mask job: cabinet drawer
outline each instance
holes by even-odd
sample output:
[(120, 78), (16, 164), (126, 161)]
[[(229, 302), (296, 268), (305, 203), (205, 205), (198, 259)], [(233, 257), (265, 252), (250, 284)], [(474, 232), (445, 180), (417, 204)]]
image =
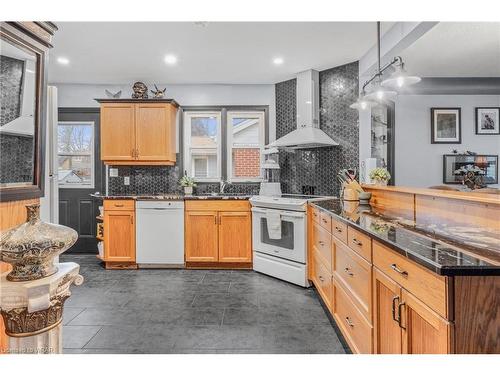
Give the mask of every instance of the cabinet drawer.
[(332, 263), (333, 259), (332, 248), (332, 242), (330, 233), (327, 231), (317, 223), (313, 223), (313, 246), (317, 251), (323, 262), (328, 271), (332, 272)]
[(331, 273), (327, 269), (323, 264), (323, 263), (320, 259), (317, 251), (313, 250), (313, 281), (323, 301), (328, 307), (332, 311), (333, 282)]
[(187, 211), (191, 210), (196, 211), (250, 211), (250, 203), (246, 200), (221, 200), (200, 199), (198, 200), (189, 200), (185, 201), (185, 210)]
[(415, 263), (400, 255), (378, 242), (374, 241), (374, 265), (404, 288), (410, 292), (443, 317), (448, 318), (447, 293), (447, 282), (446, 277), (435, 274), (421, 267)]
[(372, 249), (371, 238), (368, 236), (349, 226), (347, 230), (348, 236), (348, 246), (364, 258), (371, 263), (372, 261)]
[(359, 309), (371, 323), (371, 293), (372, 289), (371, 272), (371, 264), (369, 263), (345, 245), (337, 243), (335, 254), (335, 275), (345, 287), (346, 291)]
[(331, 216), (327, 213), (322, 211), (320, 211), (320, 219), (319, 221), (320, 225), (330, 233), (331, 233), (332, 229), (332, 220)]
[(342, 242), (347, 243), (347, 225), (339, 220), (332, 218), (332, 234), (337, 238), (342, 241)]
[(124, 200), (106, 199), (104, 201), (104, 210), (114, 210), (112, 211), (121, 210), (134, 210), (135, 208), (135, 201), (131, 199)]
[(320, 219), (320, 210), (317, 208), (311, 206), (312, 220), (314, 222), (319, 223)]
[(334, 283), (334, 296), (333, 301), (335, 318), (345, 337), (354, 353), (365, 354), (372, 354), (372, 328), (361, 312), (356, 308), (343, 288), (338, 283)]

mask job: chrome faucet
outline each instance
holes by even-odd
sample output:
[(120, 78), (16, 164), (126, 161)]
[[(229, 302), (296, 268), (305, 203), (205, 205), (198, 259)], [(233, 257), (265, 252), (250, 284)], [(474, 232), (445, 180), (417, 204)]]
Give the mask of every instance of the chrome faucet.
[(226, 181), (222, 180), (220, 182), (220, 186), (219, 193), (222, 194), (223, 194), (225, 189), (230, 183)]

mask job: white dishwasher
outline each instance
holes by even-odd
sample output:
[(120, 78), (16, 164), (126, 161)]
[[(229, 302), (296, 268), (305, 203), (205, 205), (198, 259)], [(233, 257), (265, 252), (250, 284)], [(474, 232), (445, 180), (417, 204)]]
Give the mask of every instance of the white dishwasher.
[(136, 261), (139, 267), (144, 268), (153, 267), (184, 267), (184, 202), (180, 201), (138, 200), (136, 206)]

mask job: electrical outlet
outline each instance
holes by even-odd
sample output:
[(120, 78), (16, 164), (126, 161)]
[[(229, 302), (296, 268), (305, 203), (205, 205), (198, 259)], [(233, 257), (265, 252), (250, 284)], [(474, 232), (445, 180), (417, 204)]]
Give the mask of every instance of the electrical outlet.
[(130, 185), (130, 178), (131, 177), (128, 176), (124, 177), (124, 185), (128, 185), (126, 186)]
[(118, 177), (118, 168), (110, 168), (109, 171), (109, 176), (112, 177)]

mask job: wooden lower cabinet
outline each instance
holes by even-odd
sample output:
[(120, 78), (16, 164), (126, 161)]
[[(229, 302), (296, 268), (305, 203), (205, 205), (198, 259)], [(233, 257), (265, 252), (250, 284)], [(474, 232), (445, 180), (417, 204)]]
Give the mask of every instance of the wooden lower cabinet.
[(218, 220), (219, 224), (218, 235), (219, 237), (218, 262), (252, 262), (252, 251), (251, 240), (252, 236), (251, 229), (251, 212), (229, 212), (223, 211), (218, 213)]
[(135, 211), (128, 211), (124, 210), (110, 211), (104, 210), (104, 260), (107, 266), (111, 263), (115, 262), (122, 263), (136, 263), (135, 227)]
[(444, 354), (452, 352), (451, 340), (452, 330), (452, 324), (443, 318), (418, 299), (380, 271), (374, 269), (374, 352), (380, 354)]
[(185, 216), (185, 255), (186, 261), (197, 262), (218, 262), (218, 232), (217, 211), (186, 211)]
[(331, 273), (324, 263), (319, 252), (316, 248), (313, 248), (313, 261), (311, 273), (311, 277), (314, 284), (323, 301), (330, 311), (331, 313), (333, 310), (333, 277)]
[(185, 223), (185, 258), (188, 266), (195, 263), (200, 264), (217, 263), (221, 265), (240, 264), (252, 265), (252, 228), (250, 207), (248, 202), (236, 201), (204, 200), (202, 201), (190, 201), (186, 202)]

